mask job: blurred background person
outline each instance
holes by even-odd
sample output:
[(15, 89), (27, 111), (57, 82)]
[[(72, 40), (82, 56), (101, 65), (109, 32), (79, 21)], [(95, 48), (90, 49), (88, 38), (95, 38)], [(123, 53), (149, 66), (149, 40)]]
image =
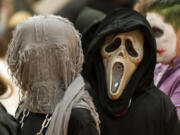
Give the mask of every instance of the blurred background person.
[(75, 22), (79, 14), (80, 14), (84, 7), (88, 7), (94, 9), (95, 9), (102, 12), (106, 14), (110, 12), (114, 9), (120, 7), (133, 8), (134, 5), (136, 0), (71, 0), (71, 1), (67, 3), (64, 7), (56, 13), (64, 17), (66, 17), (71, 20), (69, 21)]
[(180, 118), (180, 1), (178, 0), (158, 0), (152, 4), (148, 10), (147, 15), (147, 19), (152, 27), (157, 44), (157, 52), (156, 50), (157, 58), (157, 63), (156, 68), (154, 74), (154, 81), (155, 85), (167, 95), (169, 96), (176, 107), (178, 112), (179, 120)]
[[(14, 114), (15, 111), (17, 107), (18, 98), (11, 100), (14, 95), (17, 95), (14, 93), (18, 92), (13, 89), (15, 85), (13, 85), (9, 75), (8, 72), (8, 68), (6, 60), (6, 54), (9, 41), (8, 40), (9, 37), (6, 30), (8, 27), (8, 21), (13, 12), (13, 8), (12, 1), (10, 0), (1, 0), (0, 9), (0, 25), (1, 29), (0, 34), (0, 101), (3, 105), (7, 107), (9, 112), (9, 113)], [(7, 102), (7, 99), (11, 99), (9, 100)], [(9, 101), (11, 102), (8, 102)]]
[(140, 13), (145, 16), (146, 16), (146, 13), (149, 7), (155, 0), (137, 0), (134, 6), (134, 10)]
[(34, 14), (46, 14), (46, 13), (50, 14), (54, 14), (66, 4), (70, 1), (72, 0), (14, 0), (14, 10), (15, 12), (23, 10), (30, 12)]
[(136, 0), (58, 0), (60, 1), (54, 0), (15, 0), (14, 7), (15, 12), (22, 10), (26, 10), (27, 11), (35, 14), (44, 13), (49, 13), (53, 14), (60, 15), (67, 18), (74, 23), (79, 14), (82, 10), (84, 7), (88, 7), (104, 12), (102, 13), (107, 13), (111, 12), (114, 8), (121, 7), (133, 8), (134, 4), (135, 4)]
[(0, 21), (3, 25), (3, 30), (1, 34), (0, 35), (0, 101), (11, 115), (14, 115), (17, 108), (19, 102), (19, 98), (18, 87), (13, 83), (9, 73), (8, 72), (8, 68), (6, 58), (7, 60), (7, 51), (8, 45), (12, 36), (12, 32), (16, 25), (29, 17), (32, 15), (24, 11), (20, 11), (14, 14), (13, 13), (13, 1), (7, 0), (3, 0), (1, 4)]
[[(4, 31), (7, 26), (8, 20), (13, 13), (13, 0), (0, 0), (0, 25), (4, 27), (4, 29), (3, 27)], [(1, 29), (1, 33), (2, 35), (2, 31)]]

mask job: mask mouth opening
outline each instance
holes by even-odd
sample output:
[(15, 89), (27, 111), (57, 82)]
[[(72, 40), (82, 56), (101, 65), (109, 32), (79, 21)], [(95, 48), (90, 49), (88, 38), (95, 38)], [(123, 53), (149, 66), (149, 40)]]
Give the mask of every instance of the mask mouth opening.
[(124, 65), (122, 63), (118, 62), (117, 62), (113, 65), (112, 74), (112, 81), (111, 85), (112, 83), (111, 88), (111, 92), (115, 94), (118, 90), (119, 86), (120, 86), (124, 71)]

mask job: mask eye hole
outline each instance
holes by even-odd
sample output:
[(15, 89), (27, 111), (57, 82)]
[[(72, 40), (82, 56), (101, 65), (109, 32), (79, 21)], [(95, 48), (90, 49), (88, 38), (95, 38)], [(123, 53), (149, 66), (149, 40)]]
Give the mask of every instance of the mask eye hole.
[(158, 38), (162, 36), (163, 34), (163, 30), (157, 27), (152, 27), (153, 32), (155, 36), (155, 38)]
[(127, 39), (125, 42), (125, 47), (129, 55), (131, 55), (133, 57), (137, 57), (138, 55), (138, 54), (134, 48), (132, 44), (131, 40)]
[(110, 53), (111, 52), (112, 52), (119, 48), (121, 44), (121, 39), (120, 38), (116, 38), (112, 43), (105, 48), (105, 51)]

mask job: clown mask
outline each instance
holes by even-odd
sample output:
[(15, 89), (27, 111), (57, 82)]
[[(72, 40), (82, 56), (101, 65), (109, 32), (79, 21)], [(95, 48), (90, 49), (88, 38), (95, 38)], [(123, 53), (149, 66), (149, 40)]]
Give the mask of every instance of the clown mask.
[(111, 100), (117, 100), (122, 94), (125, 88), (133, 73), (136, 69), (141, 61), (143, 57), (143, 52), (144, 38), (142, 34), (139, 30), (135, 30), (133, 31), (119, 34), (115, 35), (111, 35), (107, 37), (101, 49), (101, 55), (103, 59), (104, 66), (106, 75), (106, 80), (108, 95)]
[(153, 30), (155, 38), (156, 38), (157, 48), (157, 62), (160, 63), (166, 64), (170, 64), (175, 57), (176, 55), (176, 48), (177, 40), (176, 33), (173, 28), (173, 26), (168, 23), (166, 23), (161, 15), (157, 13), (152, 12), (151, 14), (151, 12), (147, 14), (147, 17), (146, 17), (150, 24)]

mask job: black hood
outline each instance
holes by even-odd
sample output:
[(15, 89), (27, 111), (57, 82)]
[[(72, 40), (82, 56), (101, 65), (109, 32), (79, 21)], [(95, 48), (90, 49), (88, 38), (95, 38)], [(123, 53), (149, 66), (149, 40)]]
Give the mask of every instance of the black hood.
[[(93, 39), (88, 48), (88, 51), (86, 57), (86, 62), (84, 68), (84, 77), (91, 85), (96, 94), (92, 95), (97, 101), (103, 109), (107, 112), (112, 115), (116, 115), (123, 111), (127, 107), (131, 98), (133, 100), (137, 96), (141, 95), (153, 87), (153, 75), (156, 62), (156, 46), (154, 37), (150, 26), (146, 19), (142, 15), (130, 9), (121, 8), (123, 9), (117, 9), (106, 17), (98, 27)], [(106, 85), (104, 65), (103, 66), (103, 61), (100, 54), (100, 49), (104, 42), (106, 36), (112, 34), (117, 33), (122, 33), (132, 31), (136, 29), (139, 29), (143, 33), (145, 41), (144, 42), (144, 55), (143, 59), (127, 84), (123, 93), (118, 100), (114, 101), (110, 100), (108, 97)]]

